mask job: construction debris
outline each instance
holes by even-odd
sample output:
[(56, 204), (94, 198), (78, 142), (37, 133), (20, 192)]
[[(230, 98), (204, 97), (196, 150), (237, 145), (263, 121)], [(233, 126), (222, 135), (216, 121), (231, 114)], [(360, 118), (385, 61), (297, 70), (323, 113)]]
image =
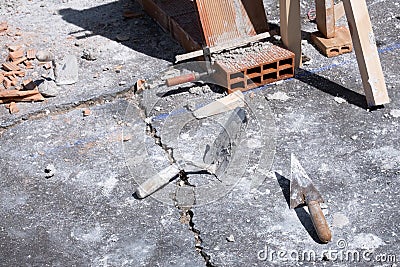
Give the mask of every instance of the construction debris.
[(0, 105), (1, 103), (22, 102), (26, 102), (43, 101), (45, 100), (38, 90), (18, 91), (20, 90), (6, 90), (4, 91), (0, 91)]
[(88, 109), (84, 109), (83, 112), (82, 111), (84, 117), (86, 117), (91, 115), (91, 110), (87, 108)]
[(37, 60), (42, 62), (46, 62), (54, 60), (54, 55), (51, 53), (47, 51), (38, 51), (35, 56), (36, 56)]
[(9, 109), (10, 114), (18, 113), (19, 111), (19, 109), (16, 103), (15, 102), (11, 102), (11, 103), (6, 105), (6, 108)]
[(67, 55), (61, 62), (56, 64), (55, 73), (55, 81), (57, 85), (68, 85), (76, 83), (78, 80), (78, 68), (79, 70), (77, 58), (73, 55)]
[(17, 77), (24, 77), (27, 72), (21, 68), (30, 69), (34, 67), (31, 60), (35, 58), (34, 54), (36, 50), (32, 49), (27, 49), (26, 55), (22, 45), (12, 45), (8, 46), (9, 54), (7, 59), (8, 61), (3, 63), (2, 67), (4, 71), (0, 72), (0, 81), (6, 90), (0, 91), (0, 103), (11, 103), (6, 106), (10, 111), (10, 113), (14, 113), (18, 112), (18, 108), (15, 103), (21, 101), (25, 102), (42, 101), (44, 100), (43, 95), (39, 92), (37, 84), (30, 78), (20, 81)]

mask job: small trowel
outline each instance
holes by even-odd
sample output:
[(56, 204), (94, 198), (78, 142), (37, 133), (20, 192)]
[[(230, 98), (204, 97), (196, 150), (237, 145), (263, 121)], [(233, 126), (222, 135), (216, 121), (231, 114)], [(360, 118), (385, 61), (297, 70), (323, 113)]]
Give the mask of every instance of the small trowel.
[(331, 242), (332, 235), (326, 220), (319, 204), (324, 202), (323, 198), (313, 184), (311, 180), (295, 156), (292, 153), (291, 158), (291, 172), (290, 195), (290, 208), (293, 209), (299, 206), (304, 204), (308, 206), (309, 211), (311, 219), (317, 234), (321, 242), (326, 243)]

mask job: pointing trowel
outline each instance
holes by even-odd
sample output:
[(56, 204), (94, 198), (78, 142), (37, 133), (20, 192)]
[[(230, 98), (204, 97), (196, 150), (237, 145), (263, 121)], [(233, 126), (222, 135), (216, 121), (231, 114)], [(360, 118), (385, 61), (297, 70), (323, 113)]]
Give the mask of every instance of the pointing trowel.
[(317, 234), (321, 242), (326, 243), (331, 242), (332, 235), (326, 220), (319, 204), (324, 202), (323, 198), (313, 184), (311, 180), (295, 156), (292, 153), (291, 158), (291, 172), (290, 195), (290, 208), (293, 209), (299, 206), (304, 204), (308, 206), (309, 211), (311, 219)]

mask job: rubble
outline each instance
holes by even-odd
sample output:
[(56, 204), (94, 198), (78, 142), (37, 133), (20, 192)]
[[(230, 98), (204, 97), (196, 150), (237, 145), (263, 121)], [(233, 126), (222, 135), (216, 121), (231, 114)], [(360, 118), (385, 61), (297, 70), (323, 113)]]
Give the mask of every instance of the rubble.
[(96, 49), (92, 48), (87, 48), (83, 50), (81, 58), (82, 58), (89, 61), (95, 61), (97, 58), (98, 51)]
[(1, 22), (0, 23), (0, 33), (2, 33), (6, 31), (7, 31), (8, 27), (8, 23), (5, 21)]
[(90, 116), (91, 114), (91, 110), (87, 108), (82, 111), (84, 112), (82, 112), (84, 117)]
[(53, 54), (51, 52), (47, 51), (37, 51), (35, 57), (36, 55), (37, 60), (43, 62), (53, 61), (55, 59)]
[(18, 113), (19, 111), (19, 109), (16, 103), (15, 102), (11, 102), (11, 103), (6, 105), (6, 108), (9, 109), (10, 114)]
[(78, 80), (78, 68), (79, 70), (77, 58), (73, 55), (67, 55), (60, 63), (56, 63), (55, 72), (55, 81), (57, 85), (70, 85), (76, 83)]

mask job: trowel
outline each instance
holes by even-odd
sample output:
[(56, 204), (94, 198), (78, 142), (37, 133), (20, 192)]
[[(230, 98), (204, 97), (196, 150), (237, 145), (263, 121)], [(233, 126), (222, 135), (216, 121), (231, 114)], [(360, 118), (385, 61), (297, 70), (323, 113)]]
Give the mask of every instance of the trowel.
[(324, 201), (322, 197), (316, 188), (296, 157), (292, 153), (291, 158), (291, 172), (290, 195), (290, 208), (293, 209), (302, 205), (307, 204), (310, 215), (313, 224), (317, 234), (321, 242), (326, 243), (331, 242), (332, 235), (326, 220), (320, 206)]
[(227, 168), (244, 129), (247, 124), (247, 119), (246, 114), (243, 108), (236, 108), (231, 114), (229, 118), (225, 124), (223, 129), (211, 145), (207, 145), (205, 151), (203, 158), (203, 162), (195, 162), (187, 160), (179, 160), (172, 164), (144, 182), (136, 189), (135, 194), (138, 198), (142, 199), (147, 197), (168, 184), (176, 178), (178, 177), (179, 173), (183, 171), (187, 173), (192, 172), (206, 171), (210, 174), (215, 175), (217, 178)]

